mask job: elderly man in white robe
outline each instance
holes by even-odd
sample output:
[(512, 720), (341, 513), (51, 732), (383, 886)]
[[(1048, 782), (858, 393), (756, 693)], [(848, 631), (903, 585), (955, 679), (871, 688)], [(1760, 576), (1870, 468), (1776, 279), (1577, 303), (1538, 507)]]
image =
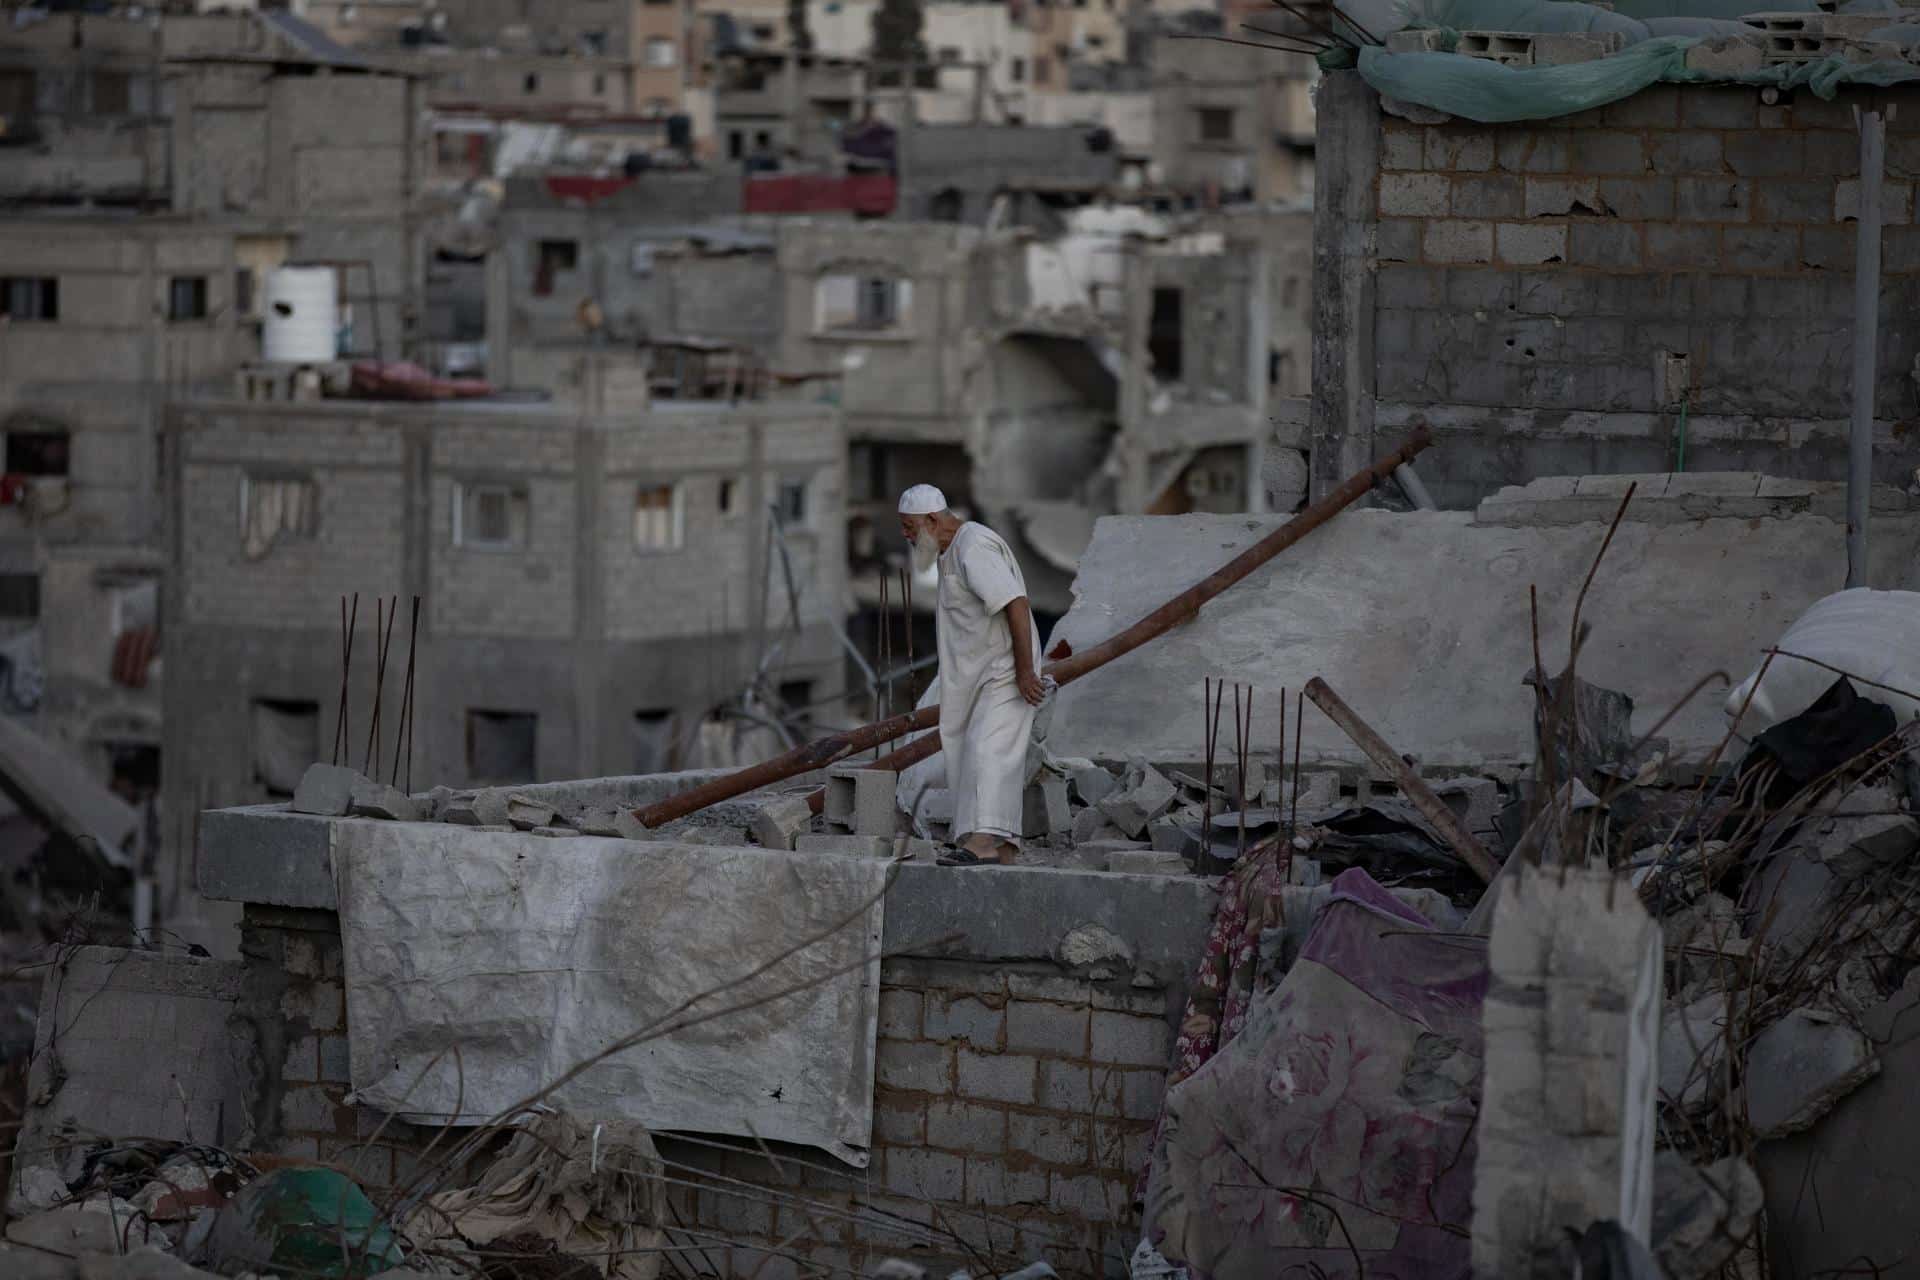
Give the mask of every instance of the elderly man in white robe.
[(911, 546), (916, 575), (938, 563), (937, 641), (940, 696), (940, 732), (953, 798), (955, 851), (938, 859), (945, 866), (1010, 865), (1018, 856), (1028, 744), (1036, 708), (1044, 699), (1047, 687), (1040, 674), (1040, 647), (1021, 571), (1007, 542), (982, 524), (962, 521), (947, 509), (946, 497), (932, 485), (915, 485), (904, 493), (898, 506), (902, 533)]

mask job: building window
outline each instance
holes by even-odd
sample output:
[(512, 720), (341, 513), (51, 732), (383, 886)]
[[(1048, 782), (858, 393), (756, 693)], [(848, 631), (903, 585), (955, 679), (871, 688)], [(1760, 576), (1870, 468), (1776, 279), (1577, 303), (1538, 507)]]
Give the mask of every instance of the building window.
[(207, 278), (203, 276), (171, 277), (169, 284), (168, 318), (170, 322), (205, 320), (208, 315), (208, 299)]
[(643, 485), (636, 488), (633, 527), (634, 545), (641, 550), (654, 551), (676, 550), (682, 546), (684, 533), (684, 515), (682, 491), (679, 485)]
[(673, 768), (676, 720), (675, 712), (670, 709), (637, 710), (633, 717), (634, 768), (635, 774), (644, 775), (666, 772)]
[(38, 573), (0, 573), (0, 618), (28, 620), (37, 618), (40, 613), (40, 579)]
[(240, 267), (235, 270), (234, 291), (236, 312), (241, 316), (247, 318), (255, 318), (255, 273), (252, 267)]
[(834, 274), (820, 278), (816, 290), (817, 328), (822, 331), (846, 330), (872, 332), (905, 328), (910, 316), (911, 282), (884, 276), (865, 276), (850, 274)]
[(6, 433), (5, 452), (5, 473), (12, 475), (39, 476), (65, 476), (69, 474), (70, 454), (70, 434), (63, 430), (39, 430), (35, 431), (10, 431)]
[(131, 113), (131, 77), (125, 72), (103, 70), (93, 72), (90, 82), (91, 111), (97, 115), (123, 116)]
[(1015, 84), (1024, 82), (1026, 73), (1026, 62), (1024, 58), (1015, 57), (1010, 61), (1010, 80)]
[(929, 216), (933, 221), (955, 223), (963, 220), (965, 201), (964, 193), (957, 189), (949, 187), (937, 192), (932, 198), (929, 204)]
[(1200, 142), (1228, 143), (1234, 140), (1235, 111), (1231, 108), (1202, 107), (1197, 109)]
[(1148, 341), (1153, 376), (1168, 381), (1179, 381), (1183, 367), (1183, 296), (1180, 288), (1153, 289)]
[(592, 92), (596, 95), (604, 94), (606, 90), (606, 77), (604, 73), (595, 73), (593, 77), (593, 85)]
[(320, 712), (318, 704), (312, 701), (276, 699), (254, 699), (251, 705), (251, 781), (279, 800), (291, 798), (307, 768), (317, 761), (320, 745)]
[(1033, 77), (1034, 83), (1041, 85), (1051, 84), (1051, 62), (1048, 57), (1042, 56), (1034, 59), (1033, 70)]
[(261, 475), (243, 473), (241, 477), (240, 512), (240, 533), (244, 555), (251, 560), (262, 559), (281, 539), (310, 539), (317, 535), (317, 483), (309, 476)]
[(469, 710), (466, 717), (466, 755), (469, 780), (476, 783), (500, 784), (532, 781), (536, 773), (537, 715), (529, 712)]
[(815, 701), (815, 682), (810, 680), (781, 681), (778, 691), (788, 725), (804, 737), (811, 736)]
[(732, 518), (740, 514), (745, 502), (745, 482), (738, 477), (726, 477), (719, 481), (717, 507), (722, 518)]
[(0, 118), (10, 122), (32, 118), (37, 112), (37, 79), (35, 71), (24, 69), (2, 69), (0, 73)]
[(958, 64), (962, 57), (962, 51), (959, 47), (945, 46), (939, 49), (939, 61), (944, 64)]
[(731, 130), (728, 136), (728, 155), (730, 159), (738, 160), (742, 158), (744, 153), (744, 133), (739, 130)]
[(529, 525), (530, 499), (526, 490), (507, 483), (457, 484), (453, 512), (453, 541), (455, 546), (472, 549), (496, 551), (520, 549), (527, 545)]
[(790, 480), (779, 483), (777, 506), (782, 524), (789, 528), (804, 526), (808, 515), (808, 484), (802, 480)]
[(755, 132), (754, 141), (757, 150), (764, 151), (770, 148), (772, 143), (772, 136), (770, 132), (765, 130)]
[(554, 290), (556, 278), (559, 274), (576, 270), (578, 256), (578, 242), (571, 240), (542, 240), (537, 243), (537, 257), (533, 291), (536, 296), (550, 296)]
[(539, 92), (540, 79), (538, 73), (527, 73), (523, 80), (523, 92), (530, 95)]
[(651, 37), (646, 42), (644, 49), (644, 66), (656, 69), (666, 69), (676, 66), (678, 60), (676, 43), (673, 39), (664, 37)]
[(15, 322), (50, 322), (59, 319), (59, 283), (57, 277), (0, 277), (0, 317)]

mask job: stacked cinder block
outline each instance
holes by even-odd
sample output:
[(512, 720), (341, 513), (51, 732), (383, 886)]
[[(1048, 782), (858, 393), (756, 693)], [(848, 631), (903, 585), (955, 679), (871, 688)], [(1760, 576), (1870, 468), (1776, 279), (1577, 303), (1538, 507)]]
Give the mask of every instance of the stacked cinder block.
[[(1494, 126), (1458, 121), (1428, 126), (1384, 116), (1375, 192), (1373, 341), (1378, 399), (1431, 413), (1432, 406), (1525, 407), (1532, 412), (1661, 413), (1673, 408), (1674, 393), (1661, 378), (1662, 361), (1677, 352), (1688, 356), (1692, 413), (1800, 416), (1823, 406), (1837, 415), (1852, 395), (1844, 334), (1851, 326), (1859, 145), (1847, 96), (1826, 102), (1807, 92), (1770, 107), (1751, 86), (1658, 86), (1604, 107), (1558, 119)], [(1912, 225), (1914, 179), (1920, 176), (1920, 93), (1897, 87), (1876, 92), (1901, 107), (1888, 122), (1883, 277), (1888, 307), (1920, 306), (1920, 229)], [(1879, 398), (1883, 407), (1911, 404), (1907, 358), (1881, 360)]]

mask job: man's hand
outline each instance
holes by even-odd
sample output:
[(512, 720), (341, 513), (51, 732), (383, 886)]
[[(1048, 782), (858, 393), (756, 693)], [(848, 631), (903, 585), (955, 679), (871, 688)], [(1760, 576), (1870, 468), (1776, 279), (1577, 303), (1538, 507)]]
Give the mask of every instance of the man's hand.
[(1016, 669), (1016, 683), (1021, 694), (1030, 704), (1038, 706), (1044, 699), (1047, 689), (1040, 677), (1031, 669), (1023, 665)]

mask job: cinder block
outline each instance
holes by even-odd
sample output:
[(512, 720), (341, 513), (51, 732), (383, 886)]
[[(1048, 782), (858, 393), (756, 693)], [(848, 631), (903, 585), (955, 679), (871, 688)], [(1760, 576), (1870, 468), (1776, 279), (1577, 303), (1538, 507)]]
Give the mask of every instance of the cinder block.
[(1108, 852), (1105, 864), (1107, 871), (1118, 874), (1183, 875), (1188, 873), (1187, 861), (1180, 854), (1136, 849)]
[(924, 1093), (947, 1093), (951, 1087), (950, 1068), (951, 1050), (939, 1044), (889, 1042), (881, 1046), (876, 1055), (876, 1082), (887, 1088)]
[(1734, 36), (1716, 36), (1704, 39), (1685, 49), (1685, 65), (1688, 70), (1713, 75), (1738, 75), (1758, 71), (1766, 61), (1762, 43), (1758, 37)]
[(869, 768), (853, 765), (838, 765), (829, 770), (826, 789), (825, 812), (829, 826), (867, 836), (892, 836), (895, 832), (895, 796), (898, 775), (893, 771)]
[(1426, 225), (1423, 246), (1425, 257), (1431, 261), (1446, 263), (1476, 263), (1489, 261), (1492, 256), (1492, 223), (1476, 221), (1434, 220)]
[(1513, 265), (1537, 265), (1563, 261), (1567, 255), (1568, 229), (1565, 225), (1538, 223), (1503, 223), (1497, 227), (1497, 256), (1501, 262)]
[(1618, 32), (1588, 32), (1584, 33), (1539, 33), (1534, 36), (1532, 65), (1541, 66), (1565, 65), (1588, 62), (1609, 56), (1620, 51), (1624, 46), (1624, 36)]
[(959, 1157), (936, 1151), (903, 1149), (890, 1149), (885, 1154), (883, 1184), (889, 1193), (935, 1201), (957, 1202), (962, 1198), (964, 1187), (964, 1164)]
[[(1914, 190), (1912, 183), (1888, 180), (1883, 182), (1881, 204), (1883, 225), (1899, 225), (1913, 222)], [(1834, 188), (1833, 217), (1836, 222), (1858, 221), (1860, 207), (1860, 183), (1857, 178), (1840, 181)]]
[(1040, 1079), (1037, 1105), (1050, 1110), (1081, 1114), (1091, 1113), (1096, 1108), (1091, 1069), (1084, 1064), (1058, 1060), (1043, 1060), (1040, 1065)]
[(1005, 1010), (969, 996), (954, 996), (935, 993), (925, 1004), (924, 1034), (927, 1039), (936, 1041), (959, 1040), (977, 1051), (994, 1052), (1000, 1048), (1005, 1019)]
[[(1043, 1171), (1027, 1169), (1011, 1170), (998, 1160), (969, 1159), (967, 1163), (966, 1178), (967, 1204), (988, 1207), (1004, 1207), (1020, 1205), (1045, 1205), (1048, 1201), (1047, 1173)], [(1020, 1256), (1037, 1256), (1037, 1250), (1022, 1248)]]
[(1088, 762), (1072, 766), (1069, 774), (1074, 795), (1085, 805), (1095, 805), (1112, 793), (1118, 784), (1111, 773), (1105, 768), (1097, 764)]
[(813, 814), (806, 795), (796, 795), (777, 798), (760, 807), (755, 813), (749, 828), (753, 837), (763, 847), (788, 850), (794, 849), (797, 839), (810, 830)]
[(1388, 34), (1386, 47), (1389, 53), (1440, 53), (1451, 52), (1451, 45), (1446, 33), (1440, 30), (1431, 28), (1410, 28)]
[(1034, 1103), (1038, 1061), (1030, 1056), (1014, 1054), (986, 1055), (960, 1050), (957, 1057), (958, 1092), (962, 1097), (1027, 1105)]
[(894, 989), (881, 991), (879, 999), (878, 1032), (879, 1036), (902, 1040), (918, 1040), (920, 1036), (922, 997), (919, 992)]
[(1097, 1063), (1119, 1065), (1165, 1067), (1172, 1038), (1163, 1020), (1105, 1011), (1095, 1011), (1092, 1015), (1092, 1035), (1091, 1060)]
[(1087, 1119), (1016, 1113), (1009, 1117), (1005, 1142), (1009, 1149), (1029, 1155), (1049, 1164), (1083, 1167), (1091, 1162), (1091, 1125)]
[(1448, 212), (1450, 180), (1445, 173), (1412, 172), (1408, 173), (1383, 173), (1379, 180), (1378, 209), (1383, 216), (1423, 217), (1441, 217)]
[(1000, 1108), (954, 1100), (941, 1100), (930, 1104), (927, 1111), (927, 1144), (933, 1147), (972, 1153), (999, 1154), (1005, 1151), (1007, 1143), (1007, 1113)]
[(1089, 1010), (1085, 1006), (1078, 1007), (1020, 1000), (1013, 1002), (1007, 1011), (1007, 1044), (1009, 1049), (1076, 1057), (1084, 1055), (1087, 1047)]
[(1026, 837), (1065, 836), (1071, 833), (1073, 814), (1068, 801), (1067, 780), (1051, 773), (1043, 772), (1039, 780), (1026, 788), (1023, 794), (1023, 812), (1022, 835)]

